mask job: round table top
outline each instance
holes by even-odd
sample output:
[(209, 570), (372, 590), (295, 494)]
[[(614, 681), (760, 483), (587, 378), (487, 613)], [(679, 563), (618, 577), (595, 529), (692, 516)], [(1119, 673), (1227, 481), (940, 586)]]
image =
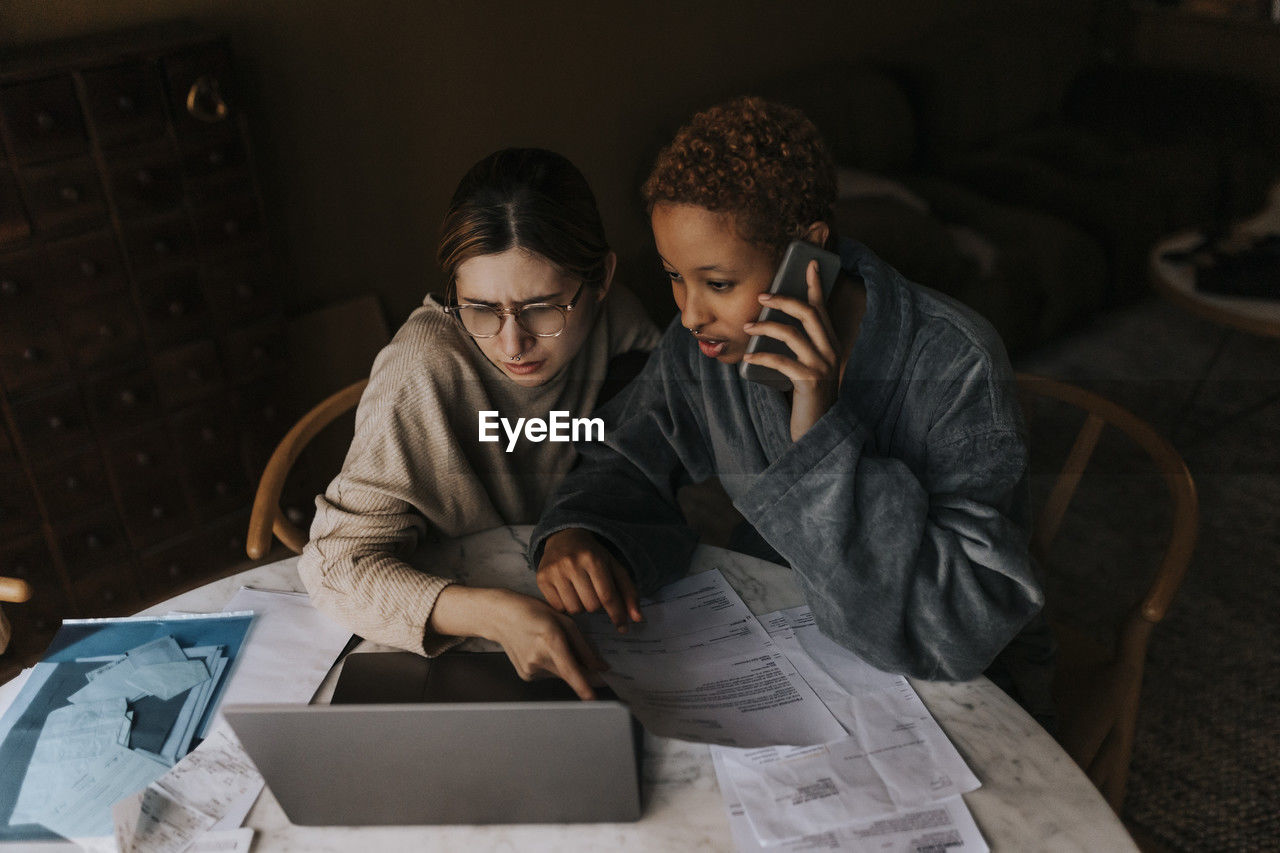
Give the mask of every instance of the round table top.
[[(992, 850), (1097, 851), (1137, 851), (1132, 839), (1088, 778), (1043, 728), (986, 678), (960, 683), (912, 681), (913, 686), (983, 785), (963, 798)], [(516, 826), (301, 827), (290, 824), (269, 789), (264, 791), (245, 822), (257, 831), (254, 852), (306, 850), (497, 850), (552, 851), (612, 849), (631, 851), (733, 850), (733, 844), (708, 747), (703, 745), (645, 735), (644, 814), (635, 824), (528, 825)], [(500, 585), (538, 594), (524, 557), (530, 526), (496, 529), (422, 550), (413, 560), (473, 585)], [(700, 546), (695, 567), (717, 566), (755, 614), (761, 614), (804, 603), (788, 569), (716, 547)], [(171, 610), (210, 611), (221, 609), (241, 586), (304, 592), (294, 557), (245, 571), (193, 590), (143, 611), (158, 614)], [(328, 702), (339, 666), (335, 666), (314, 701)], [(367, 642), (362, 650), (377, 649)]]
[(1201, 231), (1184, 231), (1169, 236), (1154, 244), (1149, 257), (1149, 267), (1152, 283), (1160, 294), (1196, 314), (1215, 323), (1261, 336), (1280, 337), (1280, 300), (1250, 298), (1211, 294), (1197, 290), (1195, 286), (1195, 266), (1188, 262), (1177, 262), (1164, 258), (1165, 252), (1184, 251), (1197, 245), (1204, 238)]

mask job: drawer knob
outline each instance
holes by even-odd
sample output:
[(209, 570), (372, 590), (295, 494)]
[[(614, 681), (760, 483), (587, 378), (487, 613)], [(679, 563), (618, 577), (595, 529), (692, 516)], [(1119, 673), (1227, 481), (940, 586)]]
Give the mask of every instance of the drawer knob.
[(229, 112), (228, 106), (222, 95), (218, 78), (212, 75), (202, 75), (193, 82), (187, 94), (186, 107), (189, 114), (198, 120), (208, 123), (215, 123), (226, 119)]
[(136, 404), (137, 400), (137, 396), (135, 392), (129, 389), (125, 389), (119, 393), (119, 401), (123, 406), (130, 407)]
[(172, 316), (176, 317), (184, 315), (186, 310), (185, 306), (180, 300), (173, 300), (168, 305), (168, 313)]
[(71, 475), (65, 478), (64, 484), (67, 491), (72, 492), (78, 491), (81, 485), (80, 481), (75, 475)]
[(226, 219), (223, 224), (222, 229), (227, 237), (235, 237), (241, 232), (241, 225), (239, 221), (235, 219)]
[(136, 464), (140, 467), (149, 467), (152, 461), (150, 454), (144, 451), (140, 451), (135, 454)]
[(220, 149), (213, 149), (208, 153), (207, 160), (210, 165), (216, 167), (220, 167), (224, 164), (226, 159), (224, 152)]
[(164, 518), (166, 514), (165, 508), (161, 505), (152, 505), (150, 512), (151, 516), (154, 520), (160, 520)]
[(53, 415), (49, 417), (47, 422), (50, 429), (55, 431), (63, 429), (65, 423), (62, 417), (57, 415)]
[(126, 94), (121, 94), (117, 100), (117, 105), (121, 112), (131, 114), (136, 111), (136, 104), (133, 98)]
[(99, 535), (95, 533), (91, 533), (85, 536), (85, 545), (90, 549), (98, 549), (102, 547), (103, 541)]
[(211, 427), (206, 426), (200, 429), (200, 438), (206, 443), (214, 443), (216, 440), (216, 431)]
[(26, 347), (23, 351), (22, 356), (23, 360), (29, 363), (35, 363), (44, 360), (44, 354), (42, 350), (36, 347)]
[(0, 292), (7, 296), (15, 296), (20, 292), (20, 288), (17, 282), (11, 279), (0, 280)]
[(82, 259), (79, 264), (79, 271), (86, 277), (95, 277), (99, 271), (99, 265), (94, 261), (90, 259)]
[(97, 331), (99, 337), (103, 339), (110, 339), (115, 336), (115, 332), (113, 328), (106, 324), (101, 324)]
[(53, 115), (47, 111), (41, 111), (35, 116), (37, 127), (42, 131), (49, 132), (55, 129), (57, 123)]
[(58, 194), (63, 201), (70, 203), (75, 203), (79, 201), (81, 197), (80, 190), (76, 187), (71, 185), (67, 185), (60, 188)]
[(218, 481), (214, 486), (215, 493), (219, 496), (226, 496), (229, 491), (229, 485), (224, 481)]

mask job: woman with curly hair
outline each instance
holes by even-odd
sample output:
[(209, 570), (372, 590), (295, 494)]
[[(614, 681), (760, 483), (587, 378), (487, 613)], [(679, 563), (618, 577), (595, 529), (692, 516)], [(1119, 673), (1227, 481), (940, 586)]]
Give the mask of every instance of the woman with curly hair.
[[(662, 152), (643, 190), (659, 255), (680, 311), (639, 378), (605, 412), (606, 442), (581, 448), (582, 460), (562, 483), (534, 533), (529, 557), (550, 606), (571, 613), (604, 609), (620, 629), (641, 617), (636, 598), (685, 573), (696, 539), (676, 506), (678, 487), (717, 475), (747, 524), (732, 547), (789, 564), (822, 632), (882, 669), (930, 679), (966, 679), (982, 673), (1040, 610), (1043, 599), (1028, 553), (1030, 523), (1026, 451), (1010, 365), (996, 332), (972, 311), (905, 279), (862, 245), (834, 235), (830, 223), (836, 192), (834, 166), (815, 127), (798, 110), (755, 98), (740, 98), (697, 114)], [(808, 300), (766, 294), (787, 244), (799, 238), (840, 253), (842, 270), (828, 298), (824, 298), (815, 261), (808, 271)], [(743, 360), (781, 371), (792, 383), (788, 394), (739, 377)], [(795, 357), (745, 352), (755, 334), (780, 339)], [(763, 304), (799, 319), (803, 329), (756, 320)]]

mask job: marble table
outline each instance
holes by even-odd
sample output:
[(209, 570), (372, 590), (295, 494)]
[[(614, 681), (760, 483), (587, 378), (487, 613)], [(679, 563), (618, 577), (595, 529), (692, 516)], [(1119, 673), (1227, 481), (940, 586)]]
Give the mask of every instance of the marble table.
[[(918, 692), (983, 784), (981, 788), (963, 796), (993, 851), (1137, 851), (1121, 823), (1080, 769), (1039, 725), (992, 683), (982, 678), (965, 683), (912, 682)], [(420, 827), (316, 828), (291, 825), (268, 789), (264, 791), (245, 823), (256, 830), (255, 853), (358, 850), (525, 851), (609, 850), (666, 852), (679, 850), (726, 851), (734, 849), (707, 746), (646, 736), (643, 818), (635, 824)], [(476, 585), (500, 585), (538, 594), (523, 558), (530, 527), (498, 529), (426, 549), (414, 561)], [(756, 614), (803, 603), (788, 569), (718, 548), (701, 546), (693, 570), (717, 566)], [(160, 613), (170, 610), (210, 611), (220, 609), (243, 584), (266, 589), (304, 590), (296, 570), (296, 557), (237, 574), (176, 597), (145, 611)], [(314, 701), (327, 702), (336, 680), (336, 666)]]

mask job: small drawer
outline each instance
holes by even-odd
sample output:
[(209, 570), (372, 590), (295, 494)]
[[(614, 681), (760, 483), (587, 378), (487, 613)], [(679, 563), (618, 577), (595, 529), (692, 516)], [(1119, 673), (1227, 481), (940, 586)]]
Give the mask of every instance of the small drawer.
[(0, 318), (22, 322), (27, 319), (47, 312), (47, 299), (49, 295), (47, 286), (42, 287), (42, 267), (34, 251), (0, 256)]
[(153, 365), (162, 400), (167, 409), (176, 410), (208, 397), (223, 389), (224, 383), (223, 371), (213, 342), (206, 339), (175, 349), (169, 350), (156, 356)]
[(231, 125), (237, 113), (237, 100), (229, 53), (225, 45), (218, 43), (165, 57), (163, 63), (169, 86), (171, 112), (174, 118), (174, 126), (180, 140), (193, 136), (197, 137), (223, 125)]
[(148, 278), (160, 273), (195, 261), (197, 255), (194, 234), (185, 213), (179, 213), (156, 220), (129, 225), (125, 235), (125, 243), (135, 276), (139, 280)]
[(251, 196), (242, 196), (217, 205), (200, 209), (194, 213), (197, 234), (202, 251), (211, 255), (255, 244), (260, 234), (261, 226), (256, 199)]
[(240, 455), (233, 452), (222, 456), (206, 456), (196, 460), (188, 460), (186, 479), (187, 491), (191, 496), (196, 513), (201, 520), (209, 520), (250, 504), (253, 496), (253, 486), (246, 477)]
[(116, 511), (113, 507), (103, 507), (71, 519), (55, 523), (53, 527), (57, 543), (69, 575), (73, 578), (81, 577), (97, 569), (115, 564), (129, 557), (129, 545)]
[(96, 168), (91, 160), (82, 159), (38, 167), (29, 167), (23, 170), (28, 192), (28, 207), (35, 230), (44, 234), (60, 234), (102, 227), (106, 223), (107, 211), (102, 185)]
[(210, 313), (194, 267), (188, 267), (138, 285), (139, 296), (147, 333), (156, 351), (208, 333), (211, 321)]
[(73, 580), (73, 592), (83, 616), (94, 617), (116, 616), (132, 614), (141, 608), (143, 602), (131, 561), (122, 560), (108, 566), (100, 567)]
[(92, 299), (69, 310), (63, 320), (63, 337), (72, 360), (79, 367), (89, 367), (109, 361), (117, 361), (142, 354), (141, 332), (133, 304), (127, 293), (116, 293)]
[(47, 631), (57, 627), (61, 620), (75, 615), (71, 609), (63, 592), (57, 571), (44, 539), (39, 536), (28, 536), (0, 544), (0, 575), (19, 578), (28, 582), (33, 588), (32, 599), (20, 605), (7, 605), (5, 611), (19, 632), (26, 628), (38, 631)]
[(39, 526), (40, 514), (30, 490), (26, 476), (14, 459), (0, 458), (0, 482), (3, 486), (0, 490), (0, 540), (5, 540), (26, 533)]
[(13, 414), (22, 443), (31, 456), (41, 456), (60, 451), (64, 452), (88, 443), (91, 437), (87, 416), (77, 387), (68, 383), (12, 403)]
[(125, 526), (135, 547), (140, 548), (152, 546), (180, 534), (192, 526), (191, 513), (179, 478), (173, 476), (173, 470), (153, 476), (146, 484), (140, 483), (122, 491), (120, 507)]
[(208, 132), (194, 140), (186, 140), (183, 145), (182, 166), (184, 174), (190, 179), (197, 182), (215, 178), (219, 185), (238, 175), (243, 175), (243, 180), (248, 181), (248, 162), (238, 130), (234, 125), (227, 125), (215, 131)]
[(97, 295), (124, 289), (127, 284), (127, 276), (113, 235), (107, 231), (91, 235), (50, 244), (46, 248), (48, 274), (59, 298), (65, 302), (82, 301)]
[(35, 473), (37, 484), (47, 510), (53, 519), (65, 518), (111, 502), (112, 496), (103, 463), (96, 447), (92, 447), (42, 466)]
[(217, 265), (208, 267), (202, 275), (202, 286), (220, 328), (229, 329), (259, 321), (276, 313), (278, 306), (268, 258), (263, 251), (250, 251), (221, 259)]
[(120, 491), (145, 491), (153, 488), (156, 482), (168, 478), (176, 482), (175, 474), (178, 470), (178, 457), (168, 432), (162, 422), (108, 440), (104, 451), (108, 467)]
[(250, 512), (246, 509), (233, 515), (225, 517), (211, 525), (205, 535), (211, 561), (211, 571), (222, 576), (247, 560), (245, 545)]
[(86, 380), (86, 394), (91, 415), (102, 431), (108, 433), (137, 426), (158, 417), (161, 412), (154, 384), (150, 372), (144, 367), (133, 366), (128, 368), (100, 373)]
[(266, 322), (236, 330), (228, 334), (224, 344), (227, 369), (234, 381), (240, 382), (249, 380), (286, 366), (287, 346), (284, 325), (278, 321), (270, 320)]
[(0, 316), (0, 379), (11, 392), (33, 387), (60, 379), (69, 373), (69, 365), (65, 346), (60, 333), (48, 315), (40, 317), (12, 318)]
[(133, 148), (108, 155), (107, 168), (117, 207), (124, 218), (175, 209), (182, 204), (183, 190), (180, 162), (167, 140), (141, 148)]
[(7, 165), (0, 159), (0, 244), (19, 242), (30, 237), (31, 226), (14, 177)]
[(227, 395), (220, 394), (205, 402), (186, 408), (170, 417), (170, 421), (174, 438), (185, 460), (197, 462), (210, 459), (220, 460), (230, 456), (238, 456), (240, 426)]
[(153, 62), (129, 64), (82, 72), (86, 93), (86, 108), (101, 145), (105, 147), (136, 140), (154, 138), (164, 133), (166, 128), (164, 101), (158, 66)]
[(196, 584), (206, 578), (210, 570), (210, 545), (207, 535), (191, 535), (149, 550), (141, 555), (139, 567), (141, 581), (145, 594), (152, 599), (163, 598)]
[(0, 88), (0, 109), (8, 126), (13, 156), (21, 163), (56, 159), (88, 151), (88, 142), (80, 108), (70, 76), (63, 75), (31, 82), (19, 83)]

